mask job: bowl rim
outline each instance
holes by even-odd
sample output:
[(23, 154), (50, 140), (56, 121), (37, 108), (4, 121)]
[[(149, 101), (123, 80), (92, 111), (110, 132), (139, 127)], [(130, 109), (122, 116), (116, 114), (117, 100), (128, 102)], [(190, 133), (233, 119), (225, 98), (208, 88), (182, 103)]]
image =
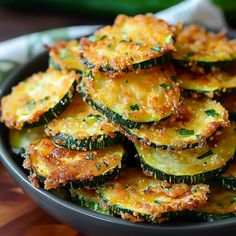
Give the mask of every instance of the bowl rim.
[[(184, 224), (176, 225), (168, 225), (168, 223), (162, 224), (138, 223), (133, 223), (122, 219), (117, 217), (105, 215), (79, 206), (72, 202), (63, 199), (57, 196), (52, 193), (41, 188), (38, 189), (32, 186), (23, 170), (14, 160), (8, 145), (4, 144), (2, 134), (1, 134), (3, 129), (7, 129), (9, 132), (9, 129), (4, 126), (4, 124), (0, 123), (0, 159), (10, 175), (14, 175), (13, 179), (18, 178), (18, 181), (24, 182), (32, 191), (36, 191), (37, 193), (42, 195), (55, 203), (60, 205), (63, 207), (76, 212), (92, 218), (98, 220), (103, 221), (108, 223), (112, 223), (133, 228), (145, 230), (151, 230), (155, 231), (162, 230), (174, 232), (178, 231), (201, 230), (207, 229), (207, 230), (220, 228), (232, 226), (236, 226), (236, 218), (230, 218), (217, 221), (213, 222), (201, 222), (193, 223), (188, 221)], [(9, 84), (17, 84), (18, 80), (16, 79), (19, 74), (24, 73), (41, 58), (48, 56), (47, 51), (43, 51), (15, 70), (11, 73), (7, 77), (0, 86), (0, 100), (9, 90)], [(233, 31), (228, 32), (236, 38), (236, 33)], [(8, 141), (4, 140), (9, 144), (9, 139)]]

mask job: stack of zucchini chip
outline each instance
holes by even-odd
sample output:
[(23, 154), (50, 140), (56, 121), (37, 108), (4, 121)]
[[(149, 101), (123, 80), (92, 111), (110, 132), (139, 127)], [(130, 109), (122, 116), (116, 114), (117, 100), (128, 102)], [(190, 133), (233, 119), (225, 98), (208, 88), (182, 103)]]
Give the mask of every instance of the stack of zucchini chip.
[[(146, 222), (157, 223), (184, 216), (196, 221), (212, 221), (234, 217), (236, 213), (236, 166), (234, 158), (236, 147), (236, 126), (234, 122), (236, 111), (236, 73), (233, 68), (236, 58), (236, 44), (234, 40), (230, 40), (222, 33), (212, 33), (196, 25), (181, 27), (171, 25), (148, 14), (131, 17), (119, 15), (112, 26), (106, 26), (96, 31), (93, 35), (76, 40), (58, 42), (49, 49), (50, 59), (48, 71), (33, 75), (12, 88), (12, 92), (1, 99), (1, 119), (10, 129), (10, 143), (14, 152), (24, 157), (24, 168), (29, 169), (29, 179), (35, 187), (42, 187), (48, 190), (64, 188), (70, 192), (71, 200), (77, 204), (103, 214), (117, 216), (133, 222)], [(136, 154), (122, 146), (128, 139), (132, 141), (136, 150)], [(139, 163), (138, 167), (131, 167), (132, 160)]]

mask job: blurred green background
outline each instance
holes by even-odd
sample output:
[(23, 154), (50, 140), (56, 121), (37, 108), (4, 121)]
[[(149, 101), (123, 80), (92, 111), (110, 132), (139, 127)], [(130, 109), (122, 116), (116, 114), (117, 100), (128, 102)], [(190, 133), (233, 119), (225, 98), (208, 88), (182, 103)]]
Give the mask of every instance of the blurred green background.
[[(40, 8), (46, 10), (53, 9), (70, 11), (87, 13), (99, 15), (107, 14), (111, 16), (121, 13), (132, 15), (140, 13), (151, 12), (156, 12), (167, 8), (182, 1), (183, 0), (27, 0), (0, 0), (1, 5), (22, 8), (32, 8), (30, 9)], [(236, 1), (234, 0), (211, 0), (223, 9), (226, 15), (229, 20), (236, 19)]]
[[(155, 13), (183, 1), (179, 0), (0, 0), (0, 41), (12, 37), (22, 34), (57, 27), (61, 27), (71, 25), (98, 24), (109, 24), (113, 22), (114, 18), (117, 14), (124, 13), (130, 15), (149, 12)], [(232, 28), (236, 28), (236, 0), (211, 0), (217, 5), (223, 9), (227, 21)]]

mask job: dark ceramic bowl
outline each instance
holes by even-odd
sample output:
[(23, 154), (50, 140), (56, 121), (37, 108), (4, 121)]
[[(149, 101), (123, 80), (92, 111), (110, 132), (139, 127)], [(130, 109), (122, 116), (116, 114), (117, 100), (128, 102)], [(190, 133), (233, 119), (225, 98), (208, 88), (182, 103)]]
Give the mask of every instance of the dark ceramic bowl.
[[(32, 186), (28, 180), (26, 174), (18, 162), (19, 158), (15, 158), (11, 151), (9, 143), (9, 130), (0, 122), (0, 152), (1, 160), (5, 167), (14, 179), (29, 196), (42, 208), (61, 222), (67, 224), (87, 236), (129, 236), (135, 235), (136, 236), (158, 236), (156, 235), (165, 236), (175, 235), (188, 236), (196, 236), (203, 235), (212, 236), (222, 235), (225, 233), (230, 233), (234, 235), (236, 231), (236, 218), (229, 219), (211, 223), (194, 223), (185, 221), (179, 222), (169, 222), (159, 225), (155, 224), (135, 223), (128, 222), (116, 217), (106, 216), (78, 206), (64, 199), (59, 197), (51, 192), (46, 191), (41, 188), (37, 189)], [(15, 85), (23, 79), (40, 70), (46, 70), (48, 63), (48, 56), (46, 52), (44, 52), (20, 68), (9, 76), (4, 82), (0, 89), (0, 97), (1, 97), (11, 92), (11, 87)]]

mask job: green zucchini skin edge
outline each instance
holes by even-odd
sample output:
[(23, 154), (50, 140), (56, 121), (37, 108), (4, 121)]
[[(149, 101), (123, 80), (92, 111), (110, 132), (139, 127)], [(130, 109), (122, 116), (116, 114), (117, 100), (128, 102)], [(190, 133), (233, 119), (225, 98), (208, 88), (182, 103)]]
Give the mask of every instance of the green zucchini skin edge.
[[(228, 177), (220, 177), (220, 181), (223, 187), (230, 190), (234, 190), (235, 192), (236, 188), (236, 178), (230, 177), (226, 178)], [(235, 214), (236, 216), (236, 213)]]
[[(85, 187), (94, 188), (106, 181), (113, 179), (117, 176), (123, 166), (122, 167), (116, 166), (116, 167), (105, 173), (103, 175), (97, 176), (91, 179), (82, 180), (74, 182), (70, 182), (65, 185), (66, 188), (83, 188)], [(43, 182), (44, 182), (46, 178), (38, 174), (32, 169), (30, 172), (36, 173), (36, 177), (42, 184), (43, 187)]]
[[(231, 64), (236, 61), (236, 59), (232, 59), (234, 60), (218, 61), (211, 62), (199, 61), (193, 62), (197, 67), (203, 68), (205, 72), (211, 72), (214, 68), (218, 68), (223, 70), (229, 68), (230, 64)], [(189, 67), (192, 62), (190, 61), (182, 59), (183, 60), (177, 59), (173, 59), (173, 63), (177, 66), (185, 67)]]
[(205, 140), (205, 142), (198, 142), (190, 144), (187, 144), (183, 147), (179, 148), (175, 146), (165, 145), (158, 145), (152, 142), (148, 141), (145, 140), (145, 138), (141, 138), (135, 135), (133, 135), (131, 131), (125, 127), (123, 127), (129, 140), (131, 137), (131, 141), (132, 141), (132, 137), (136, 137), (134, 138), (142, 144), (146, 143), (145, 144), (153, 148), (160, 148), (164, 150), (181, 150), (194, 148), (200, 146), (201, 146), (205, 143), (211, 140), (212, 136), (213, 138), (216, 131), (219, 130), (222, 128), (217, 129), (212, 135)]
[(226, 170), (232, 161), (233, 159), (233, 157), (223, 166), (217, 169), (205, 172), (205, 173), (196, 174), (191, 176), (192, 175), (177, 176), (168, 174), (156, 169), (144, 162), (144, 160), (139, 155), (140, 163), (141, 161), (141, 166), (143, 169), (144, 173), (146, 173), (149, 175), (150, 175), (156, 179), (165, 180), (170, 183), (174, 183), (178, 184), (180, 183), (193, 184), (203, 183), (210, 179), (211, 178), (217, 177), (223, 174)]
[(116, 124), (121, 124), (119, 125), (127, 127), (131, 129), (136, 128), (140, 128), (140, 127), (142, 123), (135, 122), (130, 120), (126, 120), (122, 118), (122, 116), (116, 113), (104, 106), (96, 103), (90, 98), (88, 96), (82, 87), (83, 86), (79, 86), (79, 89), (84, 101), (88, 103), (90, 105), (95, 109), (101, 113), (105, 116), (110, 120)]
[(76, 204), (82, 207), (84, 207), (97, 212), (109, 215), (112, 215), (112, 212), (110, 212), (110, 208), (106, 207), (107, 206), (102, 206), (102, 204), (94, 200), (92, 200), (81, 195), (77, 195), (75, 196), (71, 196), (71, 200)]
[(81, 151), (86, 151), (103, 149), (105, 148), (121, 142), (123, 140), (123, 136), (120, 132), (116, 132), (114, 133), (115, 137), (109, 137), (111, 136), (106, 137), (106, 134), (98, 135), (95, 140), (91, 137), (83, 139), (76, 139), (71, 135), (66, 135), (62, 133), (60, 133), (52, 137), (53, 142), (58, 145), (66, 148), (69, 149)]
[(31, 123), (25, 122), (23, 126), (23, 128), (32, 128), (40, 126), (46, 124), (53, 119), (57, 117), (66, 109), (69, 104), (69, 103), (76, 93), (76, 91), (77, 81), (74, 81), (70, 89), (64, 96), (55, 106), (51, 108), (41, 116), (37, 122)]
[(118, 205), (114, 205), (114, 206), (109, 205), (109, 201), (101, 194), (103, 193), (99, 193), (99, 195), (104, 204), (108, 206), (110, 212), (115, 216), (120, 216), (121, 213), (125, 213), (133, 216), (138, 219), (141, 219), (147, 222), (152, 223), (158, 223), (158, 219), (163, 218), (168, 219), (172, 219), (180, 217), (183, 215), (183, 211), (167, 212), (162, 214), (160, 218), (157, 219), (150, 215), (138, 213), (128, 209), (126, 209), (123, 207)]
[[(139, 63), (136, 63), (132, 65), (132, 68), (126, 68), (123, 70), (121, 71), (126, 72), (128, 72), (133, 71), (139, 69), (144, 69), (160, 65), (167, 64), (171, 59), (171, 54), (169, 53), (167, 53), (157, 58), (154, 58), (149, 60), (143, 61)], [(119, 72), (119, 71), (113, 68), (108, 65), (104, 66), (99, 67), (99, 71), (104, 72), (113, 72), (111, 73)], [(86, 67), (87, 66), (90, 68), (95, 68), (95, 65), (91, 63), (84, 57), (82, 60), (82, 61)]]
[(233, 121), (236, 121), (236, 112), (230, 112), (229, 110), (229, 119)]
[(188, 219), (192, 221), (212, 222), (226, 219), (234, 217), (236, 217), (236, 212), (227, 213), (223, 214), (215, 214), (203, 212), (191, 211), (185, 211), (184, 215), (187, 216)]

